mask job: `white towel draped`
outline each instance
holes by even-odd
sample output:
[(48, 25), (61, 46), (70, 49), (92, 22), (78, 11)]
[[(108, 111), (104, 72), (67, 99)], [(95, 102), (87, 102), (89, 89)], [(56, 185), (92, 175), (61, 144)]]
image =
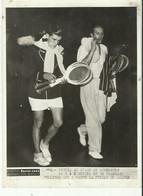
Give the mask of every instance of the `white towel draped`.
[(59, 45), (58, 45), (53, 49), (49, 47), (48, 42), (44, 42), (43, 43), (42, 38), (38, 41), (34, 42), (34, 46), (35, 45), (40, 48), (44, 50), (46, 50), (45, 58), (44, 63), (44, 72), (46, 72), (53, 73), (54, 71), (54, 55), (56, 55), (59, 68), (62, 74), (66, 73), (65, 72), (65, 69), (63, 63), (63, 57), (61, 53), (62, 53), (63, 49), (63, 47)]

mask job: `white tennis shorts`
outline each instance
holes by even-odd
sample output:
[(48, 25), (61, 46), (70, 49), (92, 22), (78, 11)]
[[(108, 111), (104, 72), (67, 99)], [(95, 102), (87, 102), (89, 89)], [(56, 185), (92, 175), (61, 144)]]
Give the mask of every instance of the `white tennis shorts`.
[(63, 108), (63, 102), (62, 97), (60, 97), (52, 99), (39, 99), (28, 97), (29, 99), (29, 101), (31, 108), (32, 111), (42, 111), (47, 109), (50, 110), (50, 108)]

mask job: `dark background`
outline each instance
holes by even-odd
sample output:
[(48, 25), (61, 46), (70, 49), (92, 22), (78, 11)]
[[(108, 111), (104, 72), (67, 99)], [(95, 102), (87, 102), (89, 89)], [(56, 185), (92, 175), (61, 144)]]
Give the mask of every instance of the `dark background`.
[[(6, 50), (7, 54), (7, 130), (8, 151), (7, 155), (8, 161), (8, 166), (29, 166), (33, 163), (28, 163), (24, 160), (26, 156), (24, 151), (23, 157), (17, 149), (17, 147), (22, 150), (23, 146), (14, 146), (15, 142), (24, 144), (26, 140), (29, 149), (33, 150), (31, 146), (33, 145), (31, 136), (32, 122), (32, 115), (27, 97), (28, 73), (23, 64), (23, 52), (24, 48), (19, 46), (15, 40), (19, 37), (29, 35), (35, 35), (47, 28), (49, 24), (56, 23), (61, 24), (63, 31), (63, 38), (60, 44), (65, 48), (64, 61), (65, 67), (76, 61), (76, 55), (82, 37), (90, 37), (90, 29), (92, 25), (97, 24), (103, 26), (105, 35), (103, 42), (108, 48), (110, 54), (118, 52), (127, 55), (130, 62), (128, 68), (117, 75), (117, 92), (118, 96), (117, 103), (112, 107), (111, 111), (107, 115), (106, 121), (103, 125), (103, 154), (110, 155), (110, 158), (105, 159), (106, 164), (102, 164), (102, 166), (137, 166), (137, 86), (136, 81), (137, 59), (137, 49), (136, 44), (137, 40), (136, 17), (136, 8), (132, 7), (93, 8), (88, 7), (84, 8), (6, 8), (6, 18), (7, 46)], [(76, 162), (71, 162), (70, 157), (74, 158), (74, 153), (72, 154), (72, 148), (76, 149), (76, 148), (80, 149), (78, 142), (78, 136), (75, 128), (85, 121), (79, 97), (79, 87), (67, 84), (62, 87), (63, 92), (64, 108), (64, 125), (61, 132), (56, 136), (53, 142), (53, 152), (56, 148), (56, 138), (61, 138), (61, 142), (65, 141), (63, 148), (66, 152), (66, 148), (71, 151), (71, 154), (67, 161), (64, 155), (56, 155), (55, 159), (59, 159), (63, 158), (68, 166), (71, 164), (74, 166), (84, 165), (82, 161)], [(45, 123), (42, 130), (46, 130), (47, 119), (49, 123), (52, 117), (45, 117)], [(100, 164), (90, 164), (86, 162), (87, 166), (100, 166)], [(55, 166), (60, 166), (60, 163), (58, 162)], [(46, 116), (50, 115), (48, 111)]]

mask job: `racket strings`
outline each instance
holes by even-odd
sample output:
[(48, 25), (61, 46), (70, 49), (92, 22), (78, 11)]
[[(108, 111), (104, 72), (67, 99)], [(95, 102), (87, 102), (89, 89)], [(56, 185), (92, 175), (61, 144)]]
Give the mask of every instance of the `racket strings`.
[(73, 69), (69, 75), (69, 78), (72, 80), (78, 81), (83, 79), (88, 75), (89, 71), (84, 67), (78, 67), (74, 69)]
[(70, 82), (71, 83), (75, 85), (80, 85), (84, 84), (89, 81), (90, 81), (91, 77), (92, 79), (92, 74), (90, 69), (86, 64), (82, 62), (77, 62), (79, 63), (74, 64), (69, 71), (68, 78), (68, 79)]

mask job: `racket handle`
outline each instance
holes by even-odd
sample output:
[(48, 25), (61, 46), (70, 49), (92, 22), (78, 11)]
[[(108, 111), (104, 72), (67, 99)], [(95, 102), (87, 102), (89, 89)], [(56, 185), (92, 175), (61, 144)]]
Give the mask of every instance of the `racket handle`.
[(45, 91), (49, 88), (52, 88), (48, 85), (42, 88), (36, 89), (36, 92), (40, 94)]
[(57, 81), (53, 82), (55, 83), (47, 84), (48, 85), (37, 89), (36, 88), (36, 92), (40, 94), (45, 91), (49, 88), (51, 88), (57, 85), (61, 82), (64, 77), (60, 78), (55, 80)]
[(53, 87), (59, 84), (60, 82), (61, 84), (61, 82), (64, 77), (56, 79), (56, 81), (48, 85), (51, 87)]
[(35, 87), (36, 89), (41, 88), (45, 86), (49, 85), (50, 82), (48, 81), (40, 83), (36, 83)]

